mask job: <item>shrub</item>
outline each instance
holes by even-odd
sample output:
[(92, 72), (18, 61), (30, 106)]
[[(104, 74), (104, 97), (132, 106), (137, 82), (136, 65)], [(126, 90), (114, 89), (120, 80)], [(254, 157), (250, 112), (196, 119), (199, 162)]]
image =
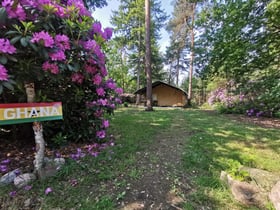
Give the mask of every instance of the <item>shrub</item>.
[(109, 124), (106, 118), (115, 108), (120, 101), (118, 95), (123, 92), (116, 85), (112, 79), (106, 79), (107, 71), (105, 64), (106, 58), (103, 52), (106, 47), (106, 42), (112, 35), (112, 30), (108, 28), (102, 29), (100, 22), (95, 22), (90, 13), (85, 7), (82, 0), (66, 0), (62, 1), (46, 0), (20, 0), (16, 1), (10, 0), (4, 0), (1, 5), (0, 12), (1, 19), (0, 24), (1, 33), (0, 46), (0, 100), (5, 103), (25, 101), (21, 96), (24, 92), (24, 83), (35, 82), (37, 101), (63, 101), (64, 122), (46, 122), (46, 132), (51, 139), (58, 134), (72, 140), (87, 140), (98, 141), (104, 139), (106, 135), (105, 131)]

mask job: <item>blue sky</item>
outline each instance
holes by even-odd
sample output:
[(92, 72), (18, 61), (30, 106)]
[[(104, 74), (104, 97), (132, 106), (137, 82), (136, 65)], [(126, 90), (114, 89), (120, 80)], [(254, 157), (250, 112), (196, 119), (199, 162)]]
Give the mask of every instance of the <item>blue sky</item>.
[[(117, 0), (107, 0), (108, 4), (108, 6), (97, 10), (93, 12), (93, 17), (101, 22), (104, 28), (107, 27), (112, 27), (110, 23), (110, 18), (112, 14), (111, 10), (117, 10), (119, 5), (119, 1)], [(161, 51), (164, 53), (165, 52), (165, 48), (169, 43), (169, 36), (165, 29), (161, 29), (161, 34), (162, 38), (159, 42)], [(172, 0), (162, 0), (161, 3), (162, 7), (166, 12), (170, 16), (173, 10), (173, 6), (171, 4)]]

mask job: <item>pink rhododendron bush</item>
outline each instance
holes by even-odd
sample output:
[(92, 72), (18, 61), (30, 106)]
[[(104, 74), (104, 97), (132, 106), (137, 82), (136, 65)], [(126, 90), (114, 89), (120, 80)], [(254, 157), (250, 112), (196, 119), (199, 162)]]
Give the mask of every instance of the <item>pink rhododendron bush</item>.
[(0, 103), (9, 103), (26, 102), (24, 83), (35, 82), (36, 102), (62, 101), (64, 120), (44, 122), (45, 139), (51, 139), (58, 144), (63, 143), (65, 139), (75, 141), (87, 141), (102, 142), (106, 137), (106, 130), (109, 126), (108, 116), (120, 102), (118, 95), (122, 93), (111, 78), (107, 78), (106, 59), (104, 52), (106, 48), (106, 41), (112, 37), (112, 30), (108, 28), (102, 29), (100, 22), (95, 22), (91, 14), (85, 7), (82, 0), (1, 0), (0, 13)]

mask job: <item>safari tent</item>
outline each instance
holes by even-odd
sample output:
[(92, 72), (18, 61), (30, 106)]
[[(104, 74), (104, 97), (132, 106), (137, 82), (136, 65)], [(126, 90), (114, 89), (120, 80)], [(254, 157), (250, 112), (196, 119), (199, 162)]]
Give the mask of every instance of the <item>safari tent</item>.
[[(187, 93), (181, 89), (161, 81), (157, 81), (152, 83), (152, 90), (153, 106), (178, 106), (178, 107), (186, 105)], [(146, 87), (139, 89), (133, 94), (139, 94), (141, 97), (141, 102), (145, 103), (146, 101)]]

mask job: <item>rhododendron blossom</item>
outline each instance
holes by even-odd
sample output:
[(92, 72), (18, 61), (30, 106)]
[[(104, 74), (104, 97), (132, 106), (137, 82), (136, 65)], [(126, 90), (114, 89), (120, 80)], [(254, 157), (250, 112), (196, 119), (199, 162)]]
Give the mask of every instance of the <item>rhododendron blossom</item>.
[(14, 54), (16, 52), (16, 48), (12, 45), (11, 45), (9, 40), (7, 39), (1, 38), (0, 41), (0, 53)]
[(107, 120), (103, 120), (103, 126), (104, 128), (108, 128), (109, 126), (109, 121)]
[(106, 137), (106, 133), (105, 130), (100, 130), (102, 131), (97, 131), (96, 134), (97, 137), (101, 139), (105, 138)]
[(107, 88), (114, 90), (116, 87), (116, 85), (114, 81), (110, 78), (110, 79), (107, 80), (106, 84)]
[(7, 69), (2, 65), (0, 63), (0, 81), (7, 81), (8, 79)]
[(105, 40), (109, 40), (112, 36), (113, 32), (112, 28), (105, 28), (103, 34), (102, 32), (102, 36)]
[(54, 74), (58, 74), (59, 73), (59, 69), (57, 65), (53, 63), (49, 63), (48, 61), (44, 63), (42, 67), (43, 70), (45, 71), (49, 71)]
[(116, 88), (115, 91), (117, 94), (122, 94), (123, 93), (123, 89), (121, 88)]
[(102, 81), (102, 77), (98, 74), (96, 74), (93, 79), (93, 83), (96, 85), (100, 85)]
[(54, 39), (50, 36), (48, 32), (42, 31), (41, 32), (35, 33), (34, 32), (33, 37), (30, 41), (33, 43), (38, 43), (43, 45), (43, 46), (52, 48), (54, 43)]
[(97, 95), (102, 96), (106, 95), (105, 94), (105, 92), (103, 88), (101, 87), (96, 89)]
[(18, 18), (20, 20), (24, 21), (26, 18), (26, 14), (21, 4), (20, 3), (14, 4), (16, 3), (12, 0), (5, 0), (2, 2), (2, 6), (5, 8), (9, 18)]
[(92, 29), (93, 33), (100, 34), (102, 33), (102, 26), (100, 22), (95, 22), (94, 24), (93, 22)]
[(91, 64), (86, 64), (84, 67), (84, 68), (86, 71), (87, 72), (90, 74), (94, 74), (98, 71), (97, 70), (96, 66), (90, 65)]
[(69, 37), (65, 35), (59, 35), (61, 34), (57, 35), (56, 35), (54, 39), (55, 43), (56, 46), (62, 50), (69, 50), (70, 48)]
[(71, 78), (73, 82), (75, 82), (79, 84), (83, 84), (82, 83), (84, 79), (84, 76), (82, 74), (78, 73), (74, 73)]
[(52, 61), (62, 61), (66, 59), (66, 57), (64, 51), (60, 50), (58, 51), (57, 51), (53, 53), (49, 53), (49, 55)]

